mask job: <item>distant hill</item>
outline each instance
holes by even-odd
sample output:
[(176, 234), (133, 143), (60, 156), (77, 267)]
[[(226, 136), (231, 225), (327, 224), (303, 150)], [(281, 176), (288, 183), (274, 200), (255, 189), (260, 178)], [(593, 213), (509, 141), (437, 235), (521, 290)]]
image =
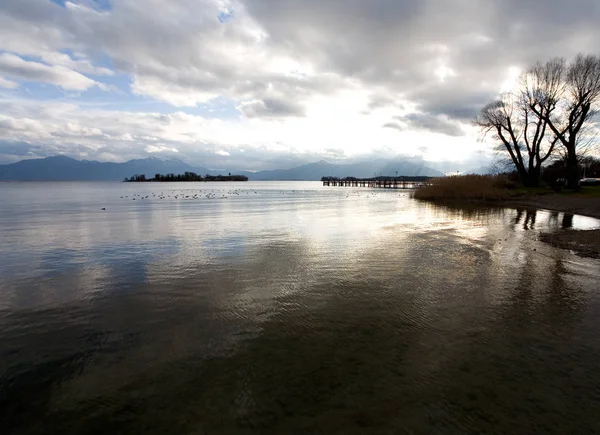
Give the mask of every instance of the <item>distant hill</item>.
[(250, 179), (257, 180), (320, 180), (323, 176), (368, 178), (376, 175), (391, 176), (397, 175), (410, 176), (443, 176), (443, 173), (420, 164), (400, 161), (390, 161), (381, 159), (373, 161), (344, 165), (337, 165), (322, 161), (315, 163), (303, 165), (294, 168), (263, 171), (258, 172), (251, 175)]
[(382, 175), (427, 176), (442, 176), (443, 173), (420, 164), (410, 162), (381, 160), (344, 165), (332, 164), (324, 161), (303, 165), (289, 169), (282, 169), (254, 172), (229, 170), (225, 171), (216, 171), (201, 167), (195, 167), (176, 159), (161, 159), (153, 157), (133, 160), (121, 163), (89, 161), (85, 160), (80, 161), (64, 156), (55, 156), (42, 159), (33, 159), (0, 166), (0, 180), (61, 181), (99, 181), (122, 180), (135, 174), (143, 174), (152, 178), (156, 173), (165, 174), (171, 173), (180, 174), (188, 171), (203, 175), (207, 174), (216, 175), (229, 173), (248, 176), (250, 180), (319, 180), (324, 176), (344, 177), (349, 176), (364, 178)]
[(121, 180), (135, 174), (145, 174), (152, 177), (157, 173), (173, 173), (178, 174), (188, 171), (205, 174), (209, 171), (205, 168), (196, 168), (179, 160), (173, 159), (166, 160), (150, 157), (151, 158), (131, 160), (123, 163), (89, 161), (85, 160), (80, 161), (64, 156), (54, 156), (41, 159), (25, 160), (6, 165), (0, 165), (0, 180), (62, 181), (98, 181)]

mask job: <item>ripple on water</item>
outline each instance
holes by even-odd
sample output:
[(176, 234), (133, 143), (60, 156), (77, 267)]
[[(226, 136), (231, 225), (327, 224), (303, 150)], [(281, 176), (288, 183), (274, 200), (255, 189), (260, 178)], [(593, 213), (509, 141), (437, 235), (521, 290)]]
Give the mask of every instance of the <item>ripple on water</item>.
[[(65, 191), (40, 183), (31, 193), (43, 214), (22, 200), (24, 187), (18, 184), (0, 192), (0, 200), (13, 211), (0, 215), (0, 274), (0, 425), (11, 433), (434, 433), (591, 433), (600, 431), (594, 412), (600, 404), (600, 389), (595, 381), (600, 353), (597, 288), (600, 263), (542, 244), (538, 232), (594, 226), (599, 222), (548, 212), (502, 209), (485, 210), (436, 207), (413, 201), (402, 193), (324, 189), (315, 183), (261, 183), (212, 187), (211, 193), (228, 197), (219, 201), (206, 198), (207, 190), (179, 184), (155, 192), (156, 187), (115, 184), (68, 185)], [(131, 201), (133, 194), (144, 196), (144, 201)]]

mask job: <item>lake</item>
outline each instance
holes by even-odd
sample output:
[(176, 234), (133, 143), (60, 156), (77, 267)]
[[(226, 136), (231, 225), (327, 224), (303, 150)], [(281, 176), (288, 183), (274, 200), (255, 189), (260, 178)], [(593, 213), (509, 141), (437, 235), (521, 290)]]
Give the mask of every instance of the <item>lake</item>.
[(582, 258), (538, 241), (540, 232), (600, 227), (596, 219), (544, 211), (441, 207), (412, 200), (408, 191), (323, 187), (317, 182), (173, 183), (8, 183), (0, 183), (0, 427), (3, 434), (238, 434), (527, 433), (577, 434), (599, 432), (600, 380), (600, 260)]

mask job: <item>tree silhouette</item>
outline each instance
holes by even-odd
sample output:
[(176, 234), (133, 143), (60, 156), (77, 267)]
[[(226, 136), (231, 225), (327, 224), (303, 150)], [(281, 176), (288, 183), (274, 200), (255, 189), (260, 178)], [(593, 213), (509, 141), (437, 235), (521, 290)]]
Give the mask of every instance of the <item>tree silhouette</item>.
[(574, 189), (578, 189), (580, 178), (579, 155), (582, 142), (594, 141), (595, 136), (589, 128), (598, 112), (598, 105), (600, 101), (600, 57), (580, 54), (569, 64), (562, 58), (555, 58), (543, 63), (538, 63), (523, 74), (520, 78), (518, 87), (515, 91), (503, 94), (499, 99), (490, 103), (484, 107), (475, 121), (485, 135), (491, 135), (499, 141), (501, 149), (505, 150), (524, 184), (530, 186), (539, 185), (542, 166), (552, 157), (560, 145), (565, 151), (567, 187)]

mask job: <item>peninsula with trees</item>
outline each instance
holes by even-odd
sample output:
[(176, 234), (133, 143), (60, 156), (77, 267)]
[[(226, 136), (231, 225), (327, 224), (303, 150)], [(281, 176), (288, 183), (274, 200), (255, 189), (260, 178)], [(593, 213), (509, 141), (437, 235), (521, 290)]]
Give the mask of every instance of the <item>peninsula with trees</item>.
[(123, 180), (125, 182), (212, 182), (235, 181), (248, 181), (248, 177), (243, 175), (233, 175), (230, 173), (227, 175), (211, 175), (207, 174), (204, 176), (191, 172), (185, 172), (182, 174), (158, 174), (160, 173), (155, 174), (154, 178), (148, 178), (143, 174), (136, 174)]

